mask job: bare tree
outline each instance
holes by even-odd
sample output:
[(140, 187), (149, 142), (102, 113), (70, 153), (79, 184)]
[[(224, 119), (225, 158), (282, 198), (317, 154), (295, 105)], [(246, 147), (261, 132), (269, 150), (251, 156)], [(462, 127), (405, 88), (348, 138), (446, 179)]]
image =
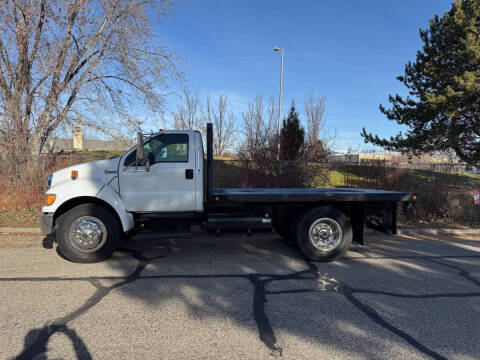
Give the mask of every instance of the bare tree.
[(265, 111), (265, 105), (262, 95), (257, 94), (253, 100), (249, 102), (247, 110), (242, 114), (243, 122), (244, 142), (242, 145), (240, 150), (244, 153), (255, 153), (256, 149), (260, 148), (270, 142), (275, 140), (273, 135), (276, 134), (276, 129), (273, 128), (276, 104), (272, 98), (267, 106), (267, 114)]
[(150, 18), (163, 19), (170, 10), (170, 0), (158, 0), (154, 2), (142, 0), (22, 0), (16, 1), (0, 0), (0, 115), (0, 147), (8, 151), (12, 150), (12, 143), (17, 154), (40, 153), (47, 139), (60, 125), (81, 115), (84, 124), (105, 131), (106, 119), (115, 117), (117, 128), (127, 125), (139, 126), (139, 122), (132, 114), (134, 109), (160, 110), (164, 98), (159, 86), (170, 76), (182, 76), (176, 69), (174, 56), (158, 43), (151, 30)]
[(267, 114), (268, 118), (267, 118), (265, 126), (268, 128), (268, 133), (269, 131), (270, 135), (277, 134), (278, 137), (278, 105), (276, 102), (274, 97), (270, 97), (268, 102), (267, 105)]
[(326, 161), (328, 156), (336, 142), (336, 134), (330, 135), (325, 128), (325, 119), (324, 117), (326, 105), (326, 95), (316, 96), (311, 91), (306, 97), (304, 103), (304, 110), (307, 121), (307, 129), (306, 154), (310, 161)]
[(206, 123), (212, 123), (214, 127), (214, 155), (219, 156), (232, 147), (234, 139), (236, 118), (233, 112), (228, 110), (228, 96), (221, 94), (218, 96), (218, 100), (214, 105), (209, 94), (206, 98), (204, 103), (199, 91), (190, 92), (188, 89), (184, 89), (181, 101), (178, 103), (176, 112), (172, 113), (175, 129), (179, 129), (198, 130), (202, 132), (202, 137), (205, 129)]
[(275, 187), (302, 187), (323, 184), (326, 180), (326, 173), (325, 169), (310, 163), (308, 148), (303, 146), (293, 161), (285, 161), (280, 159), (278, 155), (278, 137), (277, 122), (278, 108), (273, 97), (265, 104), (261, 95), (257, 95), (248, 105), (247, 111), (243, 113), (243, 128), (244, 136), (243, 141), (238, 150), (238, 155), (244, 173), (242, 177), (243, 182), (238, 186)]
[(320, 139), (321, 133), (324, 129), (324, 125), (325, 121), (324, 116), (326, 105), (326, 95), (319, 96), (315, 96), (311, 91), (306, 97), (304, 103), (304, 107), (305, 115), (307, 119), (307, 123), (308, 141), (311, 144), (315, 142)]
[(234, 114), (232, 111), (228, 111), (228, 97), (222, 94), (219, 94), (215, 110), (212, 110), (210, 97), (207, 97), (206, 103), (208, 120), (210, 123), (213, 117), (214, 137), (213, 147), (215, 155), (220, 156), (224, 154), (226, 150), (233, 146), (235, 131), (235, 125), (236, 119)]
[(198, 89), (192, 93), (188, 89), (184, 89), (182, 94), (181, 101), (178, 103), (176, 112), (172, 114), (174, 119), (174, 125), (175, 129), (190, 130), (202, 130), (204, 126), (202, 122), (202, 111), (200, 93)]

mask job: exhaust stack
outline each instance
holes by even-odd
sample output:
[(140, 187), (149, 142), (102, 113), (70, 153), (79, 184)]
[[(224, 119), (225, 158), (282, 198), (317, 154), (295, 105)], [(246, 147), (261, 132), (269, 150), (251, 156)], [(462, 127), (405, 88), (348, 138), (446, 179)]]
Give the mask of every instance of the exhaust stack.
[(213, 141), (213, 127), (212, 123), (207, 123), (207, 134), (206, 138), (207, 144), (207, 201), (211, 201), (213, 198), (214, 176)]

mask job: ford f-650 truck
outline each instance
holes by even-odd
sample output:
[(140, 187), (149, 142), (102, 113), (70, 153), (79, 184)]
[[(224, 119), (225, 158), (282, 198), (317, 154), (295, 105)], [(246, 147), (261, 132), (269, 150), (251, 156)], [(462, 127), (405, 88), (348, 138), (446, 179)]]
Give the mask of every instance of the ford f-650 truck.
[[(55, 235), (61, 255), (72, 261), (87, 263), (103, 261), (111, 256), (121, 238), (132, 232), (143, 224), (176, 225), (186, 229), (195, 223), (211, 231), (236, 230), (250, 231), (260, 227), (270, 226), (282, 237), (297, 244), (307, 257), (316, 261), (328, 261), (341, 257), (348, 249), (352, 241), (362, 243), (365, 224), (376, 227), (380, 231), (395, 234), (397, 205), (400, 201), (409, 206), (414, 196), (409, 193), (375, 190), (344, 188), (214, 188), (213, 139), (212, 124), (207, 125), (207, 159), (205, 163), (201, 132), (189, 130), (164, 131), (151, 135), (143, 142), (143, 136), (139, 133), (137, 145), (119, 157), (77, 165), (57, 171), (47, 177), (46, 202), (41, 215), (42, 232)], [(153, 226), (158, 232), (163, 226)]]

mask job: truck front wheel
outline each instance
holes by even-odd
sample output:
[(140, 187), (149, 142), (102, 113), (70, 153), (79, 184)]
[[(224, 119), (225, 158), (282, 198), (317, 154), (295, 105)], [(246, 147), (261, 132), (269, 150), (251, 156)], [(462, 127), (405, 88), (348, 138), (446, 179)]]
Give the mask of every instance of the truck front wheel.
[(59, 218), (57, 237), (58, 246), (62, 255), (70, 261), (82, 263), (91, 263), (103, 261), (111, 256), (117, 245), (121, 235), (119, 224), (113, 214), (107, 209), (98, 205), (89, 203), (76, 206), (68, 211)]
[(349, 219), (343, 213), (336, 209), (331, 207), (320, 207), (308, 211), (301, 216), (297, 223), (297, 241), (300, 248), (305, 255), (310, 259), (316, 261), (331, 261), (344, 255), (350, 246), (352, 241), (352, 230)]

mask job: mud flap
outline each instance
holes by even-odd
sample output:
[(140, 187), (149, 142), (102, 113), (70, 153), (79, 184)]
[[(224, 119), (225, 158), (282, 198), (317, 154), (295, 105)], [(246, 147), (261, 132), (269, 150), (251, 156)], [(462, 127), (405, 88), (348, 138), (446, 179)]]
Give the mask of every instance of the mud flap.
[(397, 235), (397, 206), (396, 202), (386, 202), (382, 204), (377, 204), (369, 206), (366, 217), (365, 222), (367, 227), (380, 232), (391, 235)]
[(364, 245), (364, 232), (366, 216), (365, 215), (365, 207), (362, 203), (361, 205), (357, 206), (353, 209), (353, 213), (350, 221), (352, 228), (353, 233), (353, 237), (352, 241), (359, 244)]

